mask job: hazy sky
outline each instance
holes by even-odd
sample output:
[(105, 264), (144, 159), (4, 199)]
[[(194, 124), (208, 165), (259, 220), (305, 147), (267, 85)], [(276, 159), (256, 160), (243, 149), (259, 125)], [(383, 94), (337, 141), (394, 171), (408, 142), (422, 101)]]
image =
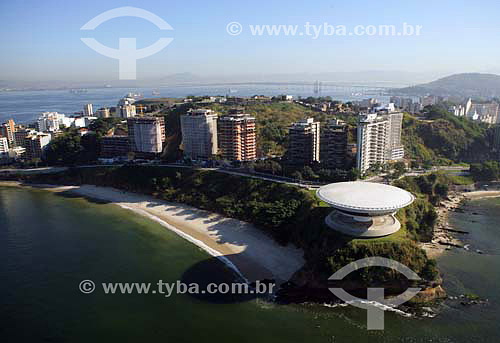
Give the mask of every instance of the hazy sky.
[[(77, 1), (36, 0), (26, 1), (14, 1), (0, 0), (0, 80), (112, 80), (118, 78), (118, 61), (98, 54), (83, 43), (80, 37), (93, 37), (106, 46), (117, 48), (119, 37), (136, 37), (138, 48), (149, 46), (162, 36), (173, 37), (173, 42), (160, 52), (137, 62), (138, 79), (146, 79), (176, 73), (188, 72), (201, 75), (257, 73), (261, 74), (310, 72), (315, 73), (343, 71), (382, 70), (398, 70), (414, 72), (500, 72), (500, 0), (459, 1), (438, 0), (398, 1), (375, 0), (323, 1), (236, 1), (174, 1), (170, 0), (114, 1), (95, 0)], [(399, 28), (405, 23), (422, 26), (421, 35), (409, 37), (347, 36), (342, 37), (321, 35), (316, 39), (306, 35), (288, 36), (252, 36), (248, 25), (262, 24), (279, 25), (298, 25), (301, 31), (306, 21), (318, 26), (326, 22), (333, 25), (345, 25), (350, 30), (356, 25), (392, 24)], [(120, 6), (135, 6), (153, 12), (171, 25), (174, 31), (160, 31), (155, 25), (139, 18), (127, 17), (112, 19), (90, 32), (80, 31), (80, 27), (100, 13)], [(235, 21), (241, 23), (243, 28), (241, 35), (232, 36), (227, 33), (226, 24)]]

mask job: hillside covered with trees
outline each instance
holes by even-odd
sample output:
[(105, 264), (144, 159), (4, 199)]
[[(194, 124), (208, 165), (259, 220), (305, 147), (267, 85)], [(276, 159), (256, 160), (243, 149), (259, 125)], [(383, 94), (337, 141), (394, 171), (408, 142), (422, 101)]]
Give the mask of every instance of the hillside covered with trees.
[(431, 94), (443, 96), (477, 97), (496, 97), (500, 96), (500, 76), (495, 74), (467, 73), (463, 73), (461, 74), (455, 74), (436, 80), (432, 82), (415, 86), (397, 89), (393, 89), (393, 93), (399, 94), (418, 95), (424, 95)]
[(421, 164), (433, 165), (431, 164), (442, 165), (464, 162), (469, 163), (484, 161), (490, 159), (492, 154), (493, 130), (485, 124), (479, 123), (463, 118), (456, 117), (449, 112), (444, 105), (428, 106), (424, 109), (423, 118), (417, 118), (408, 114), (404, 117), (402, 138), (404, 142), (406, 157), (413, 159)]

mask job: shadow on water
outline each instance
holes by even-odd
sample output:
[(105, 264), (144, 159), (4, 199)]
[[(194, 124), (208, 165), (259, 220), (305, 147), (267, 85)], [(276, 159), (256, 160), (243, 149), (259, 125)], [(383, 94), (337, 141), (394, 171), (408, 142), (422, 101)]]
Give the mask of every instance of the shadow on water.
[(61, 197), (75, 199), (79, 198), (82, 199), (82, 198), (90, 202), (90, 203), (99, 204), (108, 204), (112, 202), (110, 201), (104, 200), (83, 195), (74, 193), (70, 190), (66, 190), (68, 191), (59, 192), (55, 193), (56, 195)]
[[(237, 273), (226, 265), (216, 257), (212, 257), (204, 260), (193, 265), (183, 273), (180, 281), (185, 284), (198, 284), (200, 292), (196, 294), (186, 293), (194, 298), (206, 302), (218, 304), (225, 304), (246, 302), (259, 297), (269, 297), (269, 293), (263, 292), (260, 294), (256, 294), (255, 283), (246, 286), (246, 284)], [(210, 283), (218, 285), (217, 289), (221, 289), (223, 292), (216, 292), (212, 294), (208, 292)], [(228, 292), (223, 291), (225, 286), (219, 287), (220, 284), (227, 284), (229, 288)], [(231, 255), (224, 256), (229, 259), (234, 258), (235, 254)], [(261, 283), (267, 284), (272, 280), (262, 280)], [(210, 289), (214, 288), (212, 285)]]

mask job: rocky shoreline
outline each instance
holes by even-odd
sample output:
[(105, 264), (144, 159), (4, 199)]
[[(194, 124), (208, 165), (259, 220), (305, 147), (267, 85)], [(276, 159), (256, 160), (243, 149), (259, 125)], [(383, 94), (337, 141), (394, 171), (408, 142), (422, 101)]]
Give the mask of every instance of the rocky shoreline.
[(452, 247), (463, 248), (463, 243), (455, 237), (455, 234), (466, 234), (466, 233), (451, 227), (448, 220), (449, 218), (449, 212), (458, 210), (461, 206), (464, 199), (466, 198), (464, 193), (458, 192), (453, 192), (449, 194), (448, 198), (442, 201), (436, 209), (438, 217), (435, 226), (431, 242), (421, 243), (421, 247), (427, 254), (429, 258), (435, 258), (441, 255), (446, 250), (450, 250)]
[(451, 192), (446, 199), (442, 201), (436, 209), (438, 216), (431, 242), (421, 243), (421, 247), (427, 254), (429, 258), (434, 258), (438, 257), (444, 252), (453, 248), (466, 248), (461, 240), (456, 235), (461, 235), (468, 234), (468, 232), (453, 228), (449, 223), (449, 215), (450, 211), (463, 211), (461, 208), (464, 201), (471, 200), (494, 197), (500, 197), (500, 190), (484, 190), (483, 191), (461, 192), (455, 191)]

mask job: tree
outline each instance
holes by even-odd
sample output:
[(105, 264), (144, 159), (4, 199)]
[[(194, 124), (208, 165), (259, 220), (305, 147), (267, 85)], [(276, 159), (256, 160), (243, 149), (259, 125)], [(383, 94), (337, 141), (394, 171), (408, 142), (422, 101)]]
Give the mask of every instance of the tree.
[(318, 175), (314, 173), (313, 169), (309, 166), (304, 166), (301, 173), (303, 177), (307, 180), (313, 180), (318, 178)]
[(71, 165), (75, 164), (79, 161), (84, 148), (81, 144), (81, 138), (80, 134), (75, 132), (77, 130), (72, 130), (54, 138), (48, 145), (45, 152), (45, 159), (49, 165)]
[(448, 195), (449, 190), (449, 186), (446, 184), (438, 183), (437, 185), (436, 183), (435, 190), (434, 188), (436, 195), (437, 195), (442, 198), (446, 198)]
[(116, 118), (113, 117), (109, 118), (97, 118), (99, 119), (93, 121), (89, 124), (88, 128), (90, 131), (94, 131), (97, 135), (99, 137), (106, 135), (111, 129), (116, 128), (118, 124), (120, 124), (122, 119), (120, 118)]
[(281, 174), (282, 170), (282, 166), (277, 162), (272, 160), (266, 160), (264, 161), (258, 161), (254, 163), (254, 168), (257, 172), (273, 174), (273, 175), (277, 175)]
[(294, 171), (291, 175), (291, 177), (297, 180), (303, 180), (303, 177), (300, 171)]
[(404, 162), (398, 162), (394, 163), (392, 167), (393, 167), (394, 173), (393, 171), (392, 177), (396, 179), (402, 176), (406, 171), (406, 166)]
[(476, 164), (472, 164), (470, 168), (470, 172), (475, 181), (490, 181), (497, 180), (500, 176), (500, 164), (495, 161), (487, 161), (481, 164), (477, 163)]

